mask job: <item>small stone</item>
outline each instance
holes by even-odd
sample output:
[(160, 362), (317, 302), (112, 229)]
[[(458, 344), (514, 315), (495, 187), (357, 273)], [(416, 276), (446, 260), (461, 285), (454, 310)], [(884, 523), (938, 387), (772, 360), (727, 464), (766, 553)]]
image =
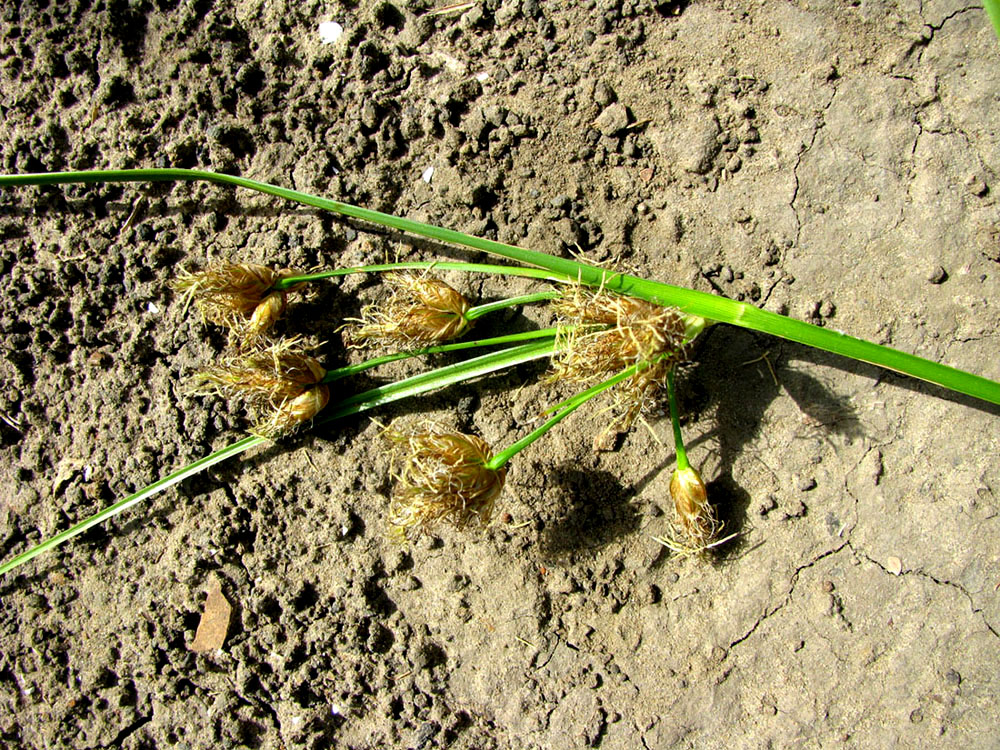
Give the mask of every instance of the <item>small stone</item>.
[(937, 265), (929, 271), (926, 277), (929, 282), (936, 285), (942, 283), (948, 279), (948, 273), (942, 266)]
[(728, 172), (733, 173), (738, 172), (742, 165), (742, 161), (739, 156), (734, 154), (726, 163), (726, 168)]
[(828, 580), (824, 580), (821, 585), (822, 589), (825, 593), (831, 593), (834, 591), (835, 587), (832, 581)]
[(982, 174), (978, 173), (974, 173), (969, 175), (965, 183), (967, 188), (972, 195), (979, 197), (983, 197), (988, 192), (988, 186)]
[(757, 511), (760, 516), (766, 516), (771, 511), (778, 507), (777, 500), (773, 494), (767, 496), (764, 501), (762, 501), (758, 507)]
[(949, 669), (945, 676), (945, 681), (949, 684), (955, 686), (961, 685), (962, 678), (959, 672), (954, 669)]
[(903, 568), (901, 559), (895, 556), (891, 556), (887, 558), (885, 567), (886, 571), (893, 575), (897, 576), (901, 575)]
[(814, 477), (808, 476), (795, 476), (793, 479), (795, 489), (801, 492), (807, 492), (817, 488), (817, 482)]
[(917, 708), (912, 711), (909, 718), (912, 723), (921, 723), (924, 717), (921, 709)]
[(595, 102), (602, 107), (607, 107), (616, 101), (617, 96), (614, 90), (605, 82), (601, 81), (595, 86), (594, 95)]
[(627, 127), (629, 123), (629, 117), (627, 108), (622, 103), (616, 103), (610, 105), (603, 110), (594, 122), (594, 126), (605, 136), (610, 137), (619, 133)]

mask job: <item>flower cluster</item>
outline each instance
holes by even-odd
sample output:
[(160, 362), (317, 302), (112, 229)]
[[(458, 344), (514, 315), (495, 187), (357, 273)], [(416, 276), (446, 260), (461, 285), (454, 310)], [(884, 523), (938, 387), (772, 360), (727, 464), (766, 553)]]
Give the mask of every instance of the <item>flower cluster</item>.
[(194, 375), (194, 391), (200, 393), (213, 393), (241, 400), (256, 418), (250, 432), (269, 438), (274, 438), (313, 418), (328, 404), (330, 396), (329, 388), (323, 381), (326, 371), (316, 359), (298, 350), (298, 340), (281, 342), (249, 353), (241, 353), (225, 358), (221, 362)]
[(460, 529), (473, 525), (484, 526), (490, 521), (495, 501), (502, 491), (506, 475), (506, 468), (494, 469), (488, 465), (493, 454), (488, 444), (480, 438), (450, 430), (432, 424), (417, 432), (406, 433), (389, 430), (387, 435), (403, 447), (405, 457), (389, 507), (389, 521), (395, 536), (401, 540), (411, 539), (443, 521)]
[(459, 337), (468, 330), (471, 324), (466, 315), (471, 306), (464, 296), (443, 281), (431, 277), (407, 273), (385, 273), (383, 279), (392, 291), (389, 299), (382, 304), (365, 306), (361, 311), (362, 317), (346, 327), (348, 344), (356, 348), (370, 341), (407, 348), (440, 343)]

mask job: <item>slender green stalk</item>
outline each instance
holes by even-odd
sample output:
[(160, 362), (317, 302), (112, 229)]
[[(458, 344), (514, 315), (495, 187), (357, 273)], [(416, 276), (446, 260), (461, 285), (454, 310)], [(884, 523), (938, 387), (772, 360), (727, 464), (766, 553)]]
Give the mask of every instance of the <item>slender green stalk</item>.
[(566, 328), (548, 328), (466, 342), (459, 342), (388, 354), (353, 365), (349, 365), (329, 371), (321, 382), (330, 383), (391, 362), (415, 357), (504, 344), (517, 343), (545, 338), (555, 338), (562, 331), (570, 330)]
[(502, 468), (517, 454), (544, 435), (571, 413), (588, 401), (652, 364), (647, 361), (640, 361), (612, 377), (577, 394), (558, 405), (554, 414), (540, 426), (527, 435), (496, 454), (485, 464), (487, 468), (495, 470)]
[(676, 396), (676, 391), (674, 381), (675, 368), (671, 368), (667, 380), (667, 388), (670, 413), (675, 445), (675, 450), (678, 470), (684, 470), (688, 469), (690, 465), (687, 457), (680, 426), (679, 417), (679, 411)]
[(512, 347), (416, 375), (406, 379), (375, 388), (348, 398), (333, 407), (329, 407), (313, 422), (318, 425), (350, 415), (359, 413), (388, 403), (452, 385), (531, 361), (551, 356), (558, 350), (559, 345), (555, 338), (538, 342)]
[[(314, 423), (320, 424), (363, 412), (391, 402), (425, 393), (456, 383), (548, 356), (555, 352), (557, 345), (554, 339), (546, 341), (520, 345), (420, 374), (392, 384), (371, 389), (330, 406)], [(249, 435), (172, 473), (3, 563), (0, 567), (0, 575), (6, 574), (46, 551), (54, 548), (92, 527), (120, 514), (134, 505), (208, 468), (254, 447), (269, 442), (264, 438)]]
[(46, 551), (123, 512), (139, 502), (148, 498), (218, 463), (268, 441), (264, 437), (248, 436), (190, 464), (170, 474), (52, 537), (0, 565), (0, 575), (7, 573)]
[(471, 322), (487, 314), (500, 310), (516, 306), (555, 299), (561, 296), (561, 292), (555, 291), (542, 292), (503, 299), (490, 303), (479, 305), (469, 309), (464, 316), (467, 321)]
[(542, 269), (518, 266), (439, 261), (414, 261), (341, 268), (318, 272), (285, 277), (275, 283), (273, 289), (279, 291), (290, 288), (298, 284), (359, 273), (374, 273), (410, 270), (447, 270), (498, 275), (522, 277), (561, 283), (574, 282), (574, 278)]
[(200, 170), (166, 168), (162, 169), (106, 170), (0, 176), (0, 186), (114, 182), (175, 181), (206, 181), (246, 188), (437, 241), (472, 248), (531, 266), (536, 266), (588, 286), (599, 287), (666, 306), (676, 307), (685, 313), (762, 332), (902, 373), (996, 404), (1000, 404), (1000, 383), (912, 355), (711, 294), (622, 274), (616, 274), (590, 265), (380, 212), (241, 177)]

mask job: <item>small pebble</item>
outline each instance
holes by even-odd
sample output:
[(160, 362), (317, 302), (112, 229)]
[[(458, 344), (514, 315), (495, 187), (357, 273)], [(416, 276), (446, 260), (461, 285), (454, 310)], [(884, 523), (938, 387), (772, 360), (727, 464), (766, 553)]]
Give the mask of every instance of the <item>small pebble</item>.
[(604, 109), (594, 122), (594, 126), (599, 130), (602, 135), (610, 137), (616, 135), (627, 127), (629, 123), (629, 119), (628, 112), (625, 106), (619, 103), (615, 103), (610, 105)]
[(902, 566), (902, 562), (900, 558), (895, 556), (891, 556), (887, 558), (885, 568), (890, 573), (897, 576), (901, 575), (903, 567)]
[(945, 269), (941, 266), (937, 264), (927, 275), (927, 281), (933, 284), (940, 284), (948, 279), (948, 275)]
[(334, 43), (340, 39), (343, 34), (344, 30), (343, 26), (336, 22), (328, 21), (319, 24), (319, 33), (321, 41), (328, 44)]
[(982, 197), (988, 192), (988, 187), (983, 176), (978, 173), (972, 173), (967, 179), (965, 184), (971, 194), (978, 197)]

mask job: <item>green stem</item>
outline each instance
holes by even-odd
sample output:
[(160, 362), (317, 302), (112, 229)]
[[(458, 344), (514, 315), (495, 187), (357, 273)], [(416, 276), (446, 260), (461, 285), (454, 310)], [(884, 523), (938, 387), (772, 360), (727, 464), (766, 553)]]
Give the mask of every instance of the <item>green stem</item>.
[(376, 211), (241, 177), (197, 170), (167, 168), (161, 169), (106, 170), (0, 176), (0, 185), (40, 185), (74, 183), (167, 181), (206, 181), (246, 188), (437, 241), (471, 248), (544, 269), (588, 286), (599, 287), (666, 306), (676, 307), (685, 313), (758, 331), (909, 375), (996, 404), (1000, 404), (1000, 383), (966, 372), (905, 353), (715, 295), (623, 274), (617, 274), (586, 264)]
[(328, 371), (326, 375), (321, 382), (328, 383), (362, 372), (387, 363), (420, 356), (458, 351), (466, 349), (492, 346), (503, 344), (515, 343), (544, 338), (554, 338), (561, 329), (557, 328), (548, 328), (484, 339), (440, 345), (413, 350), (393, 353), (370, 359), (360, 363), (343, 367)]
[(464, 316), (467, 321), (471, 322), (484, 315), (506, 308), (559, 298), (562, 294), (557, 291), (542, 292), (503, 299), (490, 303), (483, 304), (469, 309)]
[(486, 467), (495, 470), (502, 468), (518, 453), (540, 438), (571, 413), (588, 401), (622, 381), (634, 375), (649, 365), (649, 361), (640, 361), (612, 377), (577, 394), (558, 405), (556, 413), (540, 426), (527, 435), (493, 456), (491, 460), (486, 463)]
[(542, 342), (525, 344), (494, 352), (381, 386), (345, 399), (335, 406), (327, 410), (313, 422), (318, 425), (346, 416), (363, 412), (381, 405), (441, 388), (531, 361), (551, 356), (558, 350), (559, 343), (553, 338)]
[(0, 565), (0, 575), (7, 573), (46, 551), (123, 512), (137, 503), (150, 497), (220, 462), (237, 455), (257, 445), (267, 442), (263, 437), (249, 436), (229, 445), (170, 474), (52, 537)]
[(274, 284), (273, 289), (278, 291), (287, 289), (298, 284), (359, 273), (376, 273), (409, 270), (446, 270), (522, 277), (561, 283), (570, 282), (574, 280), (564, 275), (536, 268), (460, 262), (432, 261), (419, 261), (417, 262), (402, 262), (343, 268), (285, 277)]
[(996, 34), (1000, 39), (1000, 0), (983, 0), (985, 9), (993, 25)]
[(675, 450), (678, 470), (684, 470), (688, 469), (690, 465), (687, 457), (680, 426), (679, 415), (674, 379), (675, 368), (671, 368), (667, 380), (667, 386), (669, 406), (675, 444)]
[[(523, 344), (415, 376), (389, 385), (371, 389), (330, 406), (322, 416), (313, 421), (315, 425), (363, 412), (405, 398), (418, 395), (453, 384), (551, 355), (556, 351), (557, 345), (554, 339), (539, 343)], [(136, 504), (212, 466), (258, 445), (268, 442), (264, 437), (248, 436), (225, 447), (176, 471), (7, 561), (0, 566), (0, 576), (7, 573), (46, 551), (119, 514)]]

